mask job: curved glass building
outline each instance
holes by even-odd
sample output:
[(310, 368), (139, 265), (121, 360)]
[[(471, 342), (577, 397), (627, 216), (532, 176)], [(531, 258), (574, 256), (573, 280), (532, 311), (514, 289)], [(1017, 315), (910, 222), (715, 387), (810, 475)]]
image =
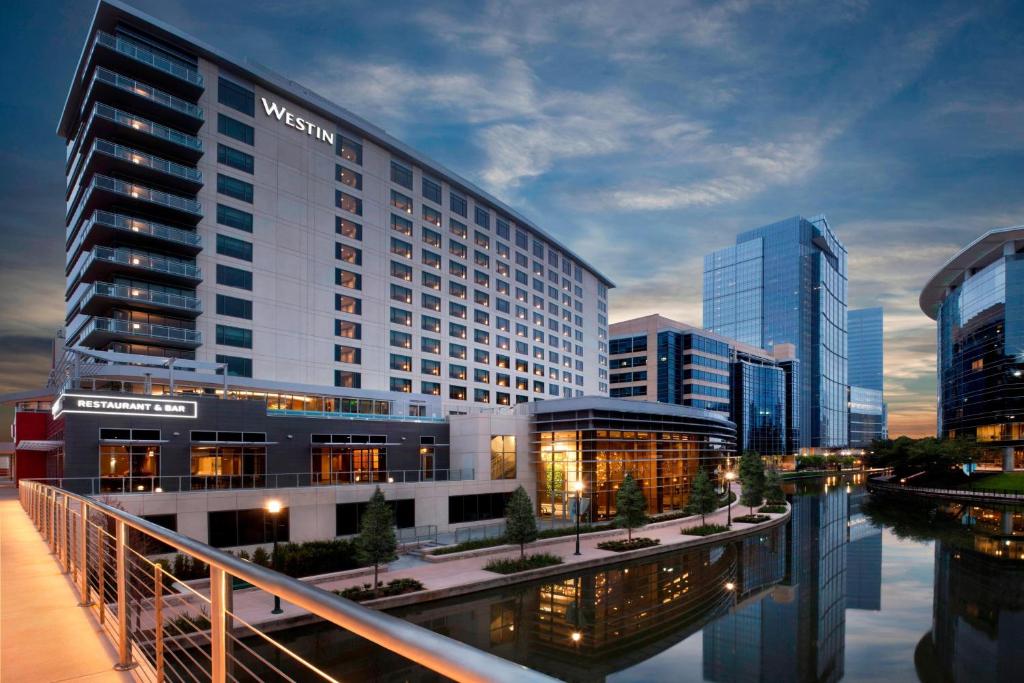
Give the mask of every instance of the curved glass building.
[(974, 436), (982, 448), (981, 467), (1009, 470), (1024, 468), (1024, 226), (990, 230), (967, 246), (946, 263), (924, 288), (920, 297), (921, 309), (938, 323), (937, 364), (938, 394), (937, 432), (940, 437)]

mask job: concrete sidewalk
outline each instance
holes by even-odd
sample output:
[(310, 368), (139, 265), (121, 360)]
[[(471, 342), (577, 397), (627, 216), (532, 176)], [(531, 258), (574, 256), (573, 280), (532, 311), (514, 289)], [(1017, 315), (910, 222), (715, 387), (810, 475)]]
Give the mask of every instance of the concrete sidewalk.
[(0, 492), (0, 682), (45, 681), (131, 681), (130, 674), (112, 670), (117, 660), (115, 651), (87, 610), (77, 606), (77, 595), (44, 541), (19, 503), (17, 489), (4, 487)]

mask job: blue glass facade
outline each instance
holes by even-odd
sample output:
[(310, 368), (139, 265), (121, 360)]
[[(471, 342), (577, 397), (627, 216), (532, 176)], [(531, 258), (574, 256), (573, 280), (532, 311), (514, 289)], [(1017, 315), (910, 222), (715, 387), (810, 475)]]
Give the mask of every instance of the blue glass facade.
[(739, 359), (732, 366), (732, 418), (737, 426), (737, 443), (742, 450), (752, 450), (764, 455), (780, 455), (786, 453), (787, 443), (786, 374), (783, 368), (774, 364), (765, 364)]
[(736, 245), (704, 257), (704, 328), (770, 350), (781, 343), (793, 344), (801, 367), (801, 448), (840, 448), (848, 444), (847, 403), (847, 251), (822, 216), (809, 220), (798, 216), (739, 234)]
[(883, 308), (877, 307), (860, 309), (850, 309), (848, 313), (848, 385), (883, 392)]

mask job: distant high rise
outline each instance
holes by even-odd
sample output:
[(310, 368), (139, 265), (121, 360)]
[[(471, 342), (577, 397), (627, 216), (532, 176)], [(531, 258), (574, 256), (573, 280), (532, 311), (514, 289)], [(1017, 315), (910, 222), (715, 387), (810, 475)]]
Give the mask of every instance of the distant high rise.
[(875, 439), (887, 438), (887, 408), (884, 400), (883, 385), (883, 311), (881, 307), (851, 309), (848, 313), (848, 323), (849, 445), (867, 448)]
[(705, 329), (769, 351), (779, 344), (793, 344), (801, 369), (801, 448), (834, 448), (848, 445), (847, 392), (847, 251), (823, 216), (807, 219), (797, 216), (739, 234), (735, 245), (705, 256), (703, 289)]

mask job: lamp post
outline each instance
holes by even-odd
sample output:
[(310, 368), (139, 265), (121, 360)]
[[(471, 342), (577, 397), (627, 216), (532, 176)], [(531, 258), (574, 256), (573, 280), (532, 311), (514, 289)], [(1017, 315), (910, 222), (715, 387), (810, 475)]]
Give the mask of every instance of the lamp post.
[[(279, 500), (271, 499), (265, 503), (265, 509), (271, 516), (273, 527), (273, 544), (272, 567), (275, 571), (279, 571), (278, 562), (278, 516), (283, 508), (282, 504)], [(281, 607), (280, 596), (276, 594), (274, 596), (274, 607), (270, 614), (281, 614), (283, 611)]]
[(725, 477), (727, 482), (727, 527), (731, 529), (731, 483), (736, 477), (735, 471), (730, 470), (725, 473)]
[(573, 483), (573, 487), (576, 493), (576, 546), (574, 555), (578, 556), (581, 555), (580, 548), (580, 528), (581, 506), (581, 496), (583, 488), (583, 483), (580, 479)]

